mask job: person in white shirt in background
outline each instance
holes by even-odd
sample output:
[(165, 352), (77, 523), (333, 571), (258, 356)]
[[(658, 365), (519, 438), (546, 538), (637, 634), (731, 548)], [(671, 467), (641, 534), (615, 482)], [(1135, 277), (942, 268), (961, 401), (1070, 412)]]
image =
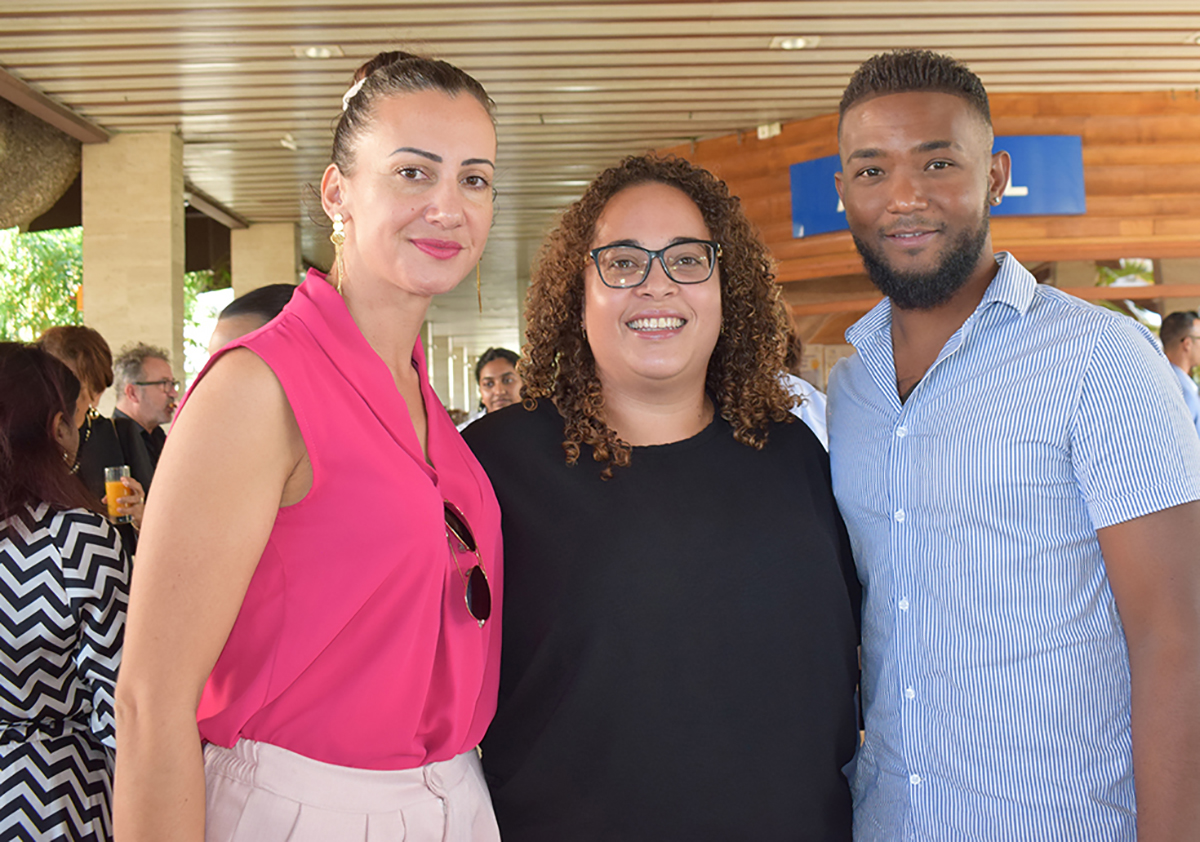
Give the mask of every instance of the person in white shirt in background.
[(1164, 318), (1160, 330), (1160, 338), (1166, 355), (1179, 382), (1194, 425), (1200, 434), (1200, 391), (1191, 376), (1191, 372), (1200, 362), (1200, 315), (1193, 311), (1173, 312)]
[(793, 324), (789, 332), (788, 350), (785, 362), (786, 370), (781, 376), (785, 387), (792, 395), (800, 398), (800, 402), (791, 409), (791, 413), (802, 420), (813, 432), (826, 450), (828, 450), (828, 439), (826, 421), (826, 396), (820, 389), (798, 375), (802, 354), (802, 344)]

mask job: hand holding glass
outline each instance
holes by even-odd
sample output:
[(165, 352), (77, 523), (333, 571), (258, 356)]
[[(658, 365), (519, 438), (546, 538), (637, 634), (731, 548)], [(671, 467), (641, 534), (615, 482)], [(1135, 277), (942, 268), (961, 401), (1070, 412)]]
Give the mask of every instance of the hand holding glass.
[(128, 465), (106, 466), (104, 470), (105, 478), (106, 502), (109, 516), (115, 523), (129, 523), (132, 519), (132, 515), (121, 515), (119, 499), (126, 496), (127, 491), (122, 479), (130, 477), (130, 469)]

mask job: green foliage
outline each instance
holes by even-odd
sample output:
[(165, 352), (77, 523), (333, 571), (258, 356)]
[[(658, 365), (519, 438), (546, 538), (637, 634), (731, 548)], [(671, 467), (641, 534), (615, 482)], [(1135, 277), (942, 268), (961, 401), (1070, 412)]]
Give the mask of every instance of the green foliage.
[[(0, 230), (0, 341), (33, 341), (49, 326), (83, 324), (83, 315), (78, 306), (78, 293), (82, 283), (82, 227), (69, 229), (22, 234), (16, 229)], [(198, 326), (197, 294), (221, 285), (229, 286), (228, 268), (215, 273), (210, 270), (184, 273), (184, 326)], [(185, 339), (185, 350), (203, 353), (206, 347), (190, 337)]]
[(32, 341), (49, 326), (82, 324), (82, 314), (77, 305), (77, 294), (82, 282), (82, 227), (68, 229), (21, 234), (16, 228), (0, 231), (0, 339), (8, 341)]
[(1101, 265), (1097, 267), (1098, 273), (1096, 286), (1111, 286), (1120, 280), (1126, 285), (1131, 285), (1131, 282), (1140, 282), (1144, 284), (1154, 284), (1153, 264), (1151, 260), (1142, 258), (1122, 258), (1119, 262), (1119, 268), (1113, 268)]
[(197, 312), (197, 294), (213, 289), (214, 279), (214, 273), (211, 269), (184, 273), (184, 333), (185, 359), (198, 353), (207, 353), (207, 346), (194, 338), (200, 321)]

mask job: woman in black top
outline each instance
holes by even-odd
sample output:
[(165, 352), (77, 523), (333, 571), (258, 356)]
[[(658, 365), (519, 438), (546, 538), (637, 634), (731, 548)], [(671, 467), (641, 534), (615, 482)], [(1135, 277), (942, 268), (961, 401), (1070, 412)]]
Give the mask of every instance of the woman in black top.
[[(101, 501), (105, 503), (104, 467), (128, 464), (111, 419), (101, 416), (97, 409), (102, 394), (114, 381), (111, 350), (100, 333), (90, 327), (73, 325), (50, 327), (42, 333), (36, 344), (66, 365), (80, 382), (80, 393), (75, 416), (76, 427), (79, 431), (79, 446), (74, 469), (87, 488)], [(122, 527), (120, 531), (128, 549), (132, 550), (136, 543), (136, 530), (140, 529), (145, 504), (145, 492), (138, 480), (128, 477), (122, 480), (128, 492), (118, 500), (118, 514), (130, 518), (131, 527)]]
[(502, 507), (506, 562), (504, 639), (499, 708), (483, 746), (483, 758), (505, 842), (552, 840), (850, 840), (850, 794), (842, 768), (852, 757), (857, 737), (854, 699), (859, 592), (845, 531), (831, 494), (827, 456), (805, 425), (791, 422), (789, 398), (781, 387), (786, 321), (765, 248), (722, 181), (682, 160), (633, 157), (602, 174), (550, 235), (535, 271), (527, 311), (528, 341), (520, 368), (526, 402), (479, 419), (464, 434), (491, 478)]

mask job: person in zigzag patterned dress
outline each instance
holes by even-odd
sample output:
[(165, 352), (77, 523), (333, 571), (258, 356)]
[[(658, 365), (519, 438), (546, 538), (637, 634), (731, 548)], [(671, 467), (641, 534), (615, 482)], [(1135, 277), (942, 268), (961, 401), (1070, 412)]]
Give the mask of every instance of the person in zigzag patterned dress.
[(72, 421), (80, 384), (63, 364), (39, 349), (15, 343), (0, 343), (0, 611), (4, 618), (0, 634), (0, 838), (7, 840), (106, 840), (112, 837), (110, 812), (113, 753), (115, 747), (113, 695), (123, 636), (130, 566), (117, 531), (94, 509), (96, 502), (71, 471), (79, 434)]

